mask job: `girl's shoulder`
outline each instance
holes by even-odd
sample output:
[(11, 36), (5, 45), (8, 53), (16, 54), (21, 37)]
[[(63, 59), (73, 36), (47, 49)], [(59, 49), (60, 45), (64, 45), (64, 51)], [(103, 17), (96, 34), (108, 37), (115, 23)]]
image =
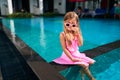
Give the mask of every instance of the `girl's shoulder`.
[(65, 36), (65, 34), (66, 33), (62, 32), (59, 34)]
[(60, 33), (60, 34), (64, 34), (64, 31)]
[(66, 33), (62, 32), (60, 33), (60, 37), (64, 38), (65, 40), (65, 34)]

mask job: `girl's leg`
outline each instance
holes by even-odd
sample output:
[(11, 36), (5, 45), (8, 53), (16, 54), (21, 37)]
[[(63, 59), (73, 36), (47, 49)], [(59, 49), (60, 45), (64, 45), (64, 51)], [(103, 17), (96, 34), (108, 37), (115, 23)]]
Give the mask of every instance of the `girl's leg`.
[(85, 75), (84, 69), (86, 66), (82, 64), (79, 64), (79, 66), (83, 68), (80, 69), (80, 73), (82, 80), (86, 80), (84, 79)]
[(82, 72), (81, 70), (82, 80), (84, 80), (84, 75), (86, 74), (89, 78), (91, 80), (96, 80), (92, 75), (89, 69), (86, 65), (82, 64), (79, 64), (79, 66), (82, 66), (82, 70), (81, 68)]
[(95, 80), (95, 79), (92, 75), (88, 67), (86, 68), (84, 68), (84, 72), (86, 73), (90, 80)]
[(81, 69), (80, 72), (82, 80), (84, 80), (84, 78), (85, 74), (83, 69)]

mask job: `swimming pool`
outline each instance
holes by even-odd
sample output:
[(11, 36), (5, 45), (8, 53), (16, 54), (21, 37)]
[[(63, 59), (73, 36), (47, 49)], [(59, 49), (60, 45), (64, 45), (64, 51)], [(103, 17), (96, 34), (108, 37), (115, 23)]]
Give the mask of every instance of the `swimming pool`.
[[(42, 18), (22, 19), (2, 19), (3, 25), (4, 25), (13, 33), (10, 33), (14, 36), (16, 35), (22, 40), (30, 47), (35, 51), (48, 62), (50, 62), (54, 59), (60, 56), (62, 52), (62, 51), (59, 40), (59, 34), (63, 29), (63, 17), (45, 18), (44, 18), (40, 17)], [(84, 44), (81, 48), (80, 46), (80, 51), (84, 51), (90, 49), (112, 42), (117, 41), (115, 40), (120, 40), (120, 36), (119, 38), (120, 32), (120, 21), (118, 20), (112, 20), (104, 19), (106, 20), (100, 19), (81, 19), (80, 22), (81, 29), (83, 36), (84, 40)]]

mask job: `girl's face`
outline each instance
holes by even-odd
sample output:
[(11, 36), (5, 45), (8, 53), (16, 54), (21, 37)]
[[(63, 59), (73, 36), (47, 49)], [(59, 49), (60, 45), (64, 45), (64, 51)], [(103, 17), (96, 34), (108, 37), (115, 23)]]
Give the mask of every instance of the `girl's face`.
[(70, 31), (74, 31), (77, 26), (78, 28), (78, 24), (75, 18), (74, 18), (72, 19), (71, 19), (64, 21), (64, 25), (67, 30)]

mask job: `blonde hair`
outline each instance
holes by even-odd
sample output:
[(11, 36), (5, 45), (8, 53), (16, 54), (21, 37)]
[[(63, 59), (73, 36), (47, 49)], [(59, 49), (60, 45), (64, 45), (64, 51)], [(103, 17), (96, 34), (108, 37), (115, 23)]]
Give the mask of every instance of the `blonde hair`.
[[(78, 15), (74, 12), (70, 11), (72, 12), (67, 12), (65, 16), (64, 17), (64, 23), (66, 20), (75, 19), (76, 20), (78, 29), (79, 29), (80, 34), (81, 32), (80, 33), (79, 23), (79, 19)], [(72, 40), (74, 36), (70, 34), (69, 33), (69, 32), (64, 25), (64, 31), (66, 40), (70, 46), (71, 44), (71, 40)]]
[(66, 21), (66, 20), (75, 18), (78, 23), (79, 21), (78, 15), (74, 12), (70, 11), (72, 12), (67, 12), (65, 16), (64, 17), (64, 21)]

